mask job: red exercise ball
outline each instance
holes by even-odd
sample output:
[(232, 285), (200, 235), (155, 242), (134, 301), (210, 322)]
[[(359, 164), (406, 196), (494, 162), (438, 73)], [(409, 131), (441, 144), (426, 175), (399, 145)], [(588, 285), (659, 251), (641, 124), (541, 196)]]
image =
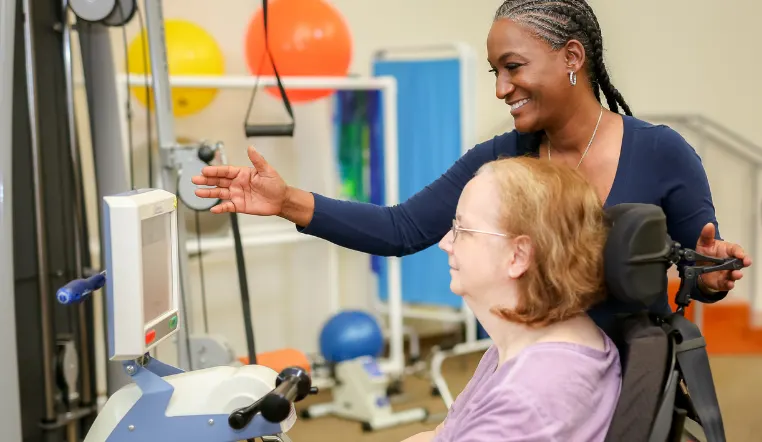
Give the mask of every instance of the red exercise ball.
[[(347, 24), (341, 15), (334, 7), (322, 0), (275, 0), (268, 3), (268, 34), (270, 53), (280, 76), (347, 76), (352, 50), (351, 36)], [(246, 53), (248, 68), (253, 75), (273, 76), (274, 72), (265, 47), (263, 14), (261, 7), (253, 17), (249, 25), (246, 37)], [(335, 91), (332, 90), (285, 89), (290, 102), (305, 102), (328, 96)], [(269, 87), (265, 90), (270, 94), (279, 98), (280, 94), (278, 87)]]

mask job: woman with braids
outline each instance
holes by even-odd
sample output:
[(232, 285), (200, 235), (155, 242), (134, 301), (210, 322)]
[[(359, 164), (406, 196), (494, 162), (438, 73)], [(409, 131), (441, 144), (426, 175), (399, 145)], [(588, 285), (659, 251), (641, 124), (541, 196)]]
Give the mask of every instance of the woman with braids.
[[(382, 256), (405, 256), (436, 244), (451, 229), (460, 193), (481, 166), (502, 157), (530, 156), (578, 170), (591, 184), (606, 207), (622, 203), (649, 203), (659, 205), (665, 213), (671, 238), (704, 254), (722, 258), (731, 256), (743, 259), (746, 267), (752, 264), (740, 246), (721, 241), (706, 173), (696, 152), (678, 133), (668, 127), (650, 124), (633, 117), (628, 104), (613, 85), (603, 59), (603, 42), (600, 28), (592, 9), (584, 0), (507, 0), (498, 9), (487, 37), (488, 62), (495, 77), (496, 96), (510, 107), (516, 129), (475, 146), (462, 156), (446, 173), (403, 203), (392, 207), (337, 200), (289, 186), (258, 152), (250, 147), (247, 154), (254, 167), (210, 166), (192, 180), (196, 184), (216, 187), (196, 190), (198, 196), (225, 200), (212, 209), (213, 213), (236, 212), (262, 216), (279, 216), (294, 223), (299, 232), (319, 237), (346, 248)], [(743, 274), (739, 271), (705, 274), (691, 293), (694, 299), (709, 303), (721, 300)], [(617, 313), (628, 311), (628, 306), (609, 299), (591, 307), (589, 314), (604, 331)], [(666, 295), (650, 308), (662, 314), (670, 310)]]

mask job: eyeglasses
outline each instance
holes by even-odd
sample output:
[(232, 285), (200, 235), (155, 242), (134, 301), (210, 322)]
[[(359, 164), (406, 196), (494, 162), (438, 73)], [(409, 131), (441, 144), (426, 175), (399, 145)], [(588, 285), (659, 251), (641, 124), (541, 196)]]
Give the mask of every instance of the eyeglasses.
[(460, 227), (455, 219), (453, 219), (453, 223), (451, 229), (453, 233), (453, 242), (457, 237), (458, 232), (467, 232), (484, 234), (491, 235), (495, 236), (508, 237), (508, 235), (503, 233), (492, 232), (480, 230), (464, 228)]

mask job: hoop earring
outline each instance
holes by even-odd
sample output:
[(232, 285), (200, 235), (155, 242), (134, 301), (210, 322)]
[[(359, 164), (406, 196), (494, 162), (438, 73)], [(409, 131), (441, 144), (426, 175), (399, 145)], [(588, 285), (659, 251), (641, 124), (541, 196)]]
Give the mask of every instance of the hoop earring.
[(576, 85), (577, 81), (577, 77), (576, 72), (572, 71), (570, 71), (569, 74), (569, 80), (571, 85), (574, 86)]

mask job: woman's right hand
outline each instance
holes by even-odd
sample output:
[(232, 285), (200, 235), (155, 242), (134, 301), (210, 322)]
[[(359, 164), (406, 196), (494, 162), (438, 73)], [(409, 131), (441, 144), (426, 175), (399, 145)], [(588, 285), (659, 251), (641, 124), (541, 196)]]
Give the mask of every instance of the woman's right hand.
[(262, 216), (281, 215), (287, 196), (288, 186), (275, 169), (268, 164), (264, 158), (250, 145), (247, 152), (253, 167), (221, 166), (207, 166), (201, 170), (202, 175), (192, 177), (192, 182), (197, 185), (216, 186), (212, 188), (200, 188), (195, 190), (195, 194), (202, 198), (216, 198), (224, 200), (219, 204), (211, 208), (211, 212), (216, 213), (234, 212)]

